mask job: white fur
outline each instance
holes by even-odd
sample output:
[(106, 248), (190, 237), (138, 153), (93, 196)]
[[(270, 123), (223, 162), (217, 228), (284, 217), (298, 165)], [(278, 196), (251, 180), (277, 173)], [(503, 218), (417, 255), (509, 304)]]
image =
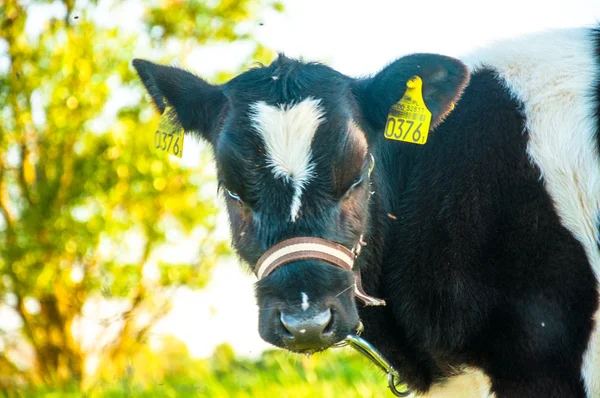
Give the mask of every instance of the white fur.
[[(514, 96), (524, 103), (524, 111), (529, 138), (528, 153), (530, 160), (540, 168), (545, 186), (552, 198), (558, 214), (566, 228), (582, 243), (597, 279), (600, 279), (600, 253), (598, 247), (598, 224), (600, 209), (600, 159), (595, 138), (597, 123), (594, 116), (595, 103), (592, 94), (592, 86), (597, 83), (600, 68), (595, 57), (589, 29), (569, 29), (543, 33), (501, 43), (467, 58), (467, 65), (473, 70), (486, 66), (496, 70)], [(582, 376), (589, 397), (600, 397), (600, 331), (597, 324), (584, 357)], [(600, 322), (600, 312), (596, 312), (594, 318)]]
[(308, 300), (309, 300), (308, 296), (303, 292), (301, 292), (302, 302), (301, 307), (303, 311), (306, 311), (309, 307), (310, 305)]
[(449, 379), (445, 383), (433, 385), (429, 392), (425, 394), (411, 396), (414, 398), (493, 398), (495, 394), (490, 393), (491, 383), (489, 377), (484, 374), (480, 369), (471, 367), (466, 367), (459, 375)]
[(319, 126), (324, 120), (324, 112), (320, 104), (320, 100), (309, 97), (296, 104), (288, 105), (271, 106), (261, 101), (250, 105), (252, 125), (261, 135), (266, 145), (269, 166), (271, 167), (275, 178), (282, 178), (293, 183), (294, 193), (291, 201), (290, 216), (292, 223), (297, 219), (301, 205), (301, 198), (304, 188), (313, 175), (314, 165), (312, 161), (311, 145), (315, 134)]

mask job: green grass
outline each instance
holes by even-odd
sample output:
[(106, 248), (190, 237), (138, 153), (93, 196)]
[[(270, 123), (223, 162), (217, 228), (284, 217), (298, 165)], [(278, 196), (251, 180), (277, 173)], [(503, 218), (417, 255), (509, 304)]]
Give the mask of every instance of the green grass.
[(265, 352), (257, 361), (237, 359), (229, 347), (223, 346), (218, 348), (213, 357), (208, 360), (192, 360), (184, 354), (180, 357), (169, 355), (168, 369), (162, 368), (162, 372), (156, 373), (156, 364), (152, 365), (154, 371), (142, 368), (136, 363), (126, 371), (127, 376), (118, 378), (104, 378), (97, 381), (83, 393), (74, 388), (68, 388), (59, 390), (39, 389), (19, 392), (15, 397), (44, 397), (48, 398), (101, 397), (181, 397), (250, 398), (261, 397), (272, 398), (287, 397), (291, 398), (312, 397), (358, 397), (362, 398), (392, 396), (387, 390), (386, 376), (365, 359), (349, 349), (336, 349), (308, 358), (277, 350)]

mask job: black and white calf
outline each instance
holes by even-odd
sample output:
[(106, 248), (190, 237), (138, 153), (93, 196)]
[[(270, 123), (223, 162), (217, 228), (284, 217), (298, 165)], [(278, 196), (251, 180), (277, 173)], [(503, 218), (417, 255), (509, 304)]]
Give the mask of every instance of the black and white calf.
[[(549, 32), (495, 45), (460, 61), (439, 55), (417, 54), (402, 57), (371, 78), (353, 79), (320, 64), (306, 63), (281, 56), (269, 66), (249, 70), (221, 86), (214, 86), (185, 71), (140, 60), (133, 64), (161, 113), (167, 103), (174, 108), (183, 129), (208, 141), (214, 150), (220, 186), (226, 197), (234, 246), (241, 258), (253, 268), (266, 250), (291, 237), (316, 237), (353, 249), (363, 239), (364, 246), (352, 272), (317, 259), (304, 259), (281, 266), (256, 284), (261, 337), (275, 345), (297, 352), (322, 351), (355, 330), (361, 319), (365, 326), (364, 336), (388, 357), (416, 391), (424, 393), (459, 378), (472, 377), (473, 391), (463, 393), (507, 397), (600, 397), (600, 334), (597, 327), (600, 262), (600, 31), (589, 28)], [(408, 79), (416, 75), (423, 80), (423, 98), (433, 117), (427, 144), (417, 145), (385, 139), (384, 129), (390, 108), (403, 96)], [(366, 292), (387, 301), (386, 307), (367, 307), (354, 303), (354, 273), (360, 273)], [(372, 154), (376, 169), (369, 174)]]

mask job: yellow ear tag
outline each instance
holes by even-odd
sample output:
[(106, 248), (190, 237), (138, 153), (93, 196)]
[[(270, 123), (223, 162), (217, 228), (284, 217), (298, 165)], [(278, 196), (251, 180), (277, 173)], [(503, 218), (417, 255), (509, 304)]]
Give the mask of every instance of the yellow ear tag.
[(165, 110), (159, 119), (158, 128), (154, 135), (154, 146), (157, 150), (166, 152), (181, 158), (182, 156), (184, 140), (184, 130), (179, 124), (175, 110), (171, 106), (167, 106)]
[(414, 76), (406, 82), (407, 88), (405, 94), (397, 103), (392, 106), (389, 112), (384, 134), (385, 138), (393, 140), (402, 141), (422, 145), (424, 145), (427, 141), (432, 115), (425, 105), (422, 94), (422, 79), (418, 76)]

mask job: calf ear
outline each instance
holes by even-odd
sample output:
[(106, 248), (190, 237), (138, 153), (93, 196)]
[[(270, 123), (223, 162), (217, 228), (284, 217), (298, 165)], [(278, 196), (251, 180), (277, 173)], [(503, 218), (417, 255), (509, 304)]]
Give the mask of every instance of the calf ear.
[(469, 80), (469, 73), (465, 65), (459, 60), (445, 56), (433, 54), (414, 54), (399, 59), (390, 64), (375, 76), (357, 82), (356, 93), (364, 116), (378, 131), (384, 128), (390, 108), (400, 100), (406, 90), (406, 82), (413, 76), (419, 76), (422, 80), (423, 99), (432, 116), (430, 127), (432, 129), (438, 126), (454, 107), (454, 103), (458, 100)]
[(186, 132), (194, 132), (209, 142), (212, 142), (217, 129), (219, 118), (227, 102), (224, 94), (219, 86), (212, 85), (191, 73), (175, 67), (159, 65), (140, 59), (134, 59), (132, 63), (158, 110), (162, 114), (168, 104), (174, 108), (181, 126)]

